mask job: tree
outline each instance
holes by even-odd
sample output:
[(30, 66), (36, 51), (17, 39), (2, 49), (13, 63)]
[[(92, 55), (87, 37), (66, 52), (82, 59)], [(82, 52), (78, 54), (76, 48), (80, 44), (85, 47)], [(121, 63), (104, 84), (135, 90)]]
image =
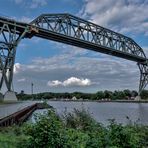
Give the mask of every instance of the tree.
[(112, 99), (115, 100), (124, 100), (126, 97), (126, 95), (124, 91), (114, 91), (113, 96), (112, 94)]
[(148, 100), (148, 90), (143, 90), (141, 93), (141, 98), (144, 99)]
[(98, 100), (105, 98), (104, 92), (103, 91), (99, 91), (96, 93), (97, 99), (100, 99)]
[(107, 98), (112, 98), (113, 93), (111, 91), (105, 90), (104, 93), (104, 97)]
[(131, 96), (131, 91), (127, 89), (123, 91), (126, 96), (130, 98)]

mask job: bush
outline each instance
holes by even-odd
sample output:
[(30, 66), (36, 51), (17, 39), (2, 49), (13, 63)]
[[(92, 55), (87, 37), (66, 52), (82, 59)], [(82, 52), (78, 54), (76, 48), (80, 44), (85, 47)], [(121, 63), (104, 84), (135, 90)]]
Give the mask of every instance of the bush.
[(0, 139), (0, 147), (5, 148), (5, 147), (16, 148), (148, 148), (148, 126), (132, 125), (132, 124), (124, 126), (120, 124), (117, 124), (114, 120), (110, 120), (110, 124), (106, 127), (96, 122), (87, 111), (83, 109), (79, 110), (74, 109), (73, 113), (65, 113), (61, 118), (57, 115), (56, 115), (55, 111), (51, 110), (42, 115), (37, 115), (35, 124), (29, 123), (25, 124), (21, 127), (14, 127), (6, 129), (1, 130)]
[(52, 147), (52, 148), (56, 147), (60, 147), (62, 148), (64, 140), (63, 137), (64, 137), (63, 135), (64, 127), (62, 123), (60, 118), (56, 115), (54, 111), (50, 110), (45, 114), (47, 115), (41, 115), (37, 116), (36, 121), (34, 124), (28, 124), (24, 129), (25, 134), (30, 137), (29, 138), (28, 144), (29, 148), (33, 147), (38, 148), (42, 148), (40, 147), (47, 148)]
[(127, 127), (129, 126), (124, 126), (120, 124), (117, 124), (114, 120), (110, 120), (110, 123), (108, 127), (108, 135), (107, 135), (109, 140), (108, 143), (109, 141), (109, 146), (116, 146), (118, 148), (141, 148), (138, 145), (139, 141), (139, 137), (134, 130), (134, 129)]
[(91, 130), (92, 132), (92, 128), (96, 126), (97, 125), (99, 125), (93, 118), (88, 111), (86, 111), (83, 107), (82, 110), (74, 109), (74, 111), (70, 113), (65, 112), (62, 117), (62, 118), (64, 122), (66, 127), (70, 128), (79, 129), (85, 131), (89, 131)]

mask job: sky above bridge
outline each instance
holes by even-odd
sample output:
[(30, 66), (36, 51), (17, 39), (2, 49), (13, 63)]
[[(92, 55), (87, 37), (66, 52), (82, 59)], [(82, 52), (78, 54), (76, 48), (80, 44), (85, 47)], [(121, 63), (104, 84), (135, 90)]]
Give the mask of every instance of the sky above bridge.
[[(55, 92), (71, 92), (75, 91), (90, 92), (95, 92), (101, 90), (120, 90), (127, 89), (136, 90), (138, 89), (140, 73), (136, 63), (115, 57), (91, 51), (68, 45), (38, 38), (33, 37), (32, 39), (26, 39), (22, 40), (17, 49), (16, 60), (14, 70), (14, 81), (13, 83), (15, 91), (19, 92), (22, 90), (30, 94), (31, 90), (31, 83), (34, 83), (34, 92), (40, 92), (50, 91)], [(42, 13), (69, 13), (93, 22), (104, 27), (106, 27), (115, 31), (119, 32), (132, 38), (142, 47), (148, 57), (148, 0), (1, 0), (0, 9), (0, 15), (2, 16), (9, 17), (24, 22), (30, 22)]]

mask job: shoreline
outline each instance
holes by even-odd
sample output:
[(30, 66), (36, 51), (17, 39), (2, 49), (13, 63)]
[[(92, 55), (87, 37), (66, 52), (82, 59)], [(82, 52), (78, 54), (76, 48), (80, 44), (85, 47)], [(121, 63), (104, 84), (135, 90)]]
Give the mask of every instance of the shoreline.
[(148, 103), (148, 100), (84, 100), (86, 99), (82, 100), (78, 100), (64, 99), (50, 99), (45, 101), (58, 101), (73, 102), (91, 102), (106, 103), (113, 103), (111, 102), (116, 103)]

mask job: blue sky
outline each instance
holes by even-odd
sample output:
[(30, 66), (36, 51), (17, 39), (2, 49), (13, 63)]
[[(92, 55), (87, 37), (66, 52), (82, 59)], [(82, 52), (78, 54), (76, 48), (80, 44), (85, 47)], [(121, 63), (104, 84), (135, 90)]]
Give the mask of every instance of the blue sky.
[[(14, 90), (19, 92), (22, 90), (30, 94), (31, 83), (34, 83), (34, 88), (35, 92), (42, 92), (46, 91), (63, 92), (69, 91), (70, 92), (76, 91), (91, 92), (108, 89), (108, 90), (137, 89), (139, 82), (139, 71), (136, 63), (129, 61), (83, 49), (55, 42), (33, 37), (35, 38), (22, 40), (17, 49), (16, 60), (14, 70)], [(145, 53), (148, 53), (148, 0), (119, 0), (121, 1), (113, 0), (1, 0), (0, 10), (0, 15), (16, 19), (17, 21), (30, 22), (42, 13), (69, 13), (84, 18), (97, 24), (111, 29), (131, 37), (144, 49)]]

